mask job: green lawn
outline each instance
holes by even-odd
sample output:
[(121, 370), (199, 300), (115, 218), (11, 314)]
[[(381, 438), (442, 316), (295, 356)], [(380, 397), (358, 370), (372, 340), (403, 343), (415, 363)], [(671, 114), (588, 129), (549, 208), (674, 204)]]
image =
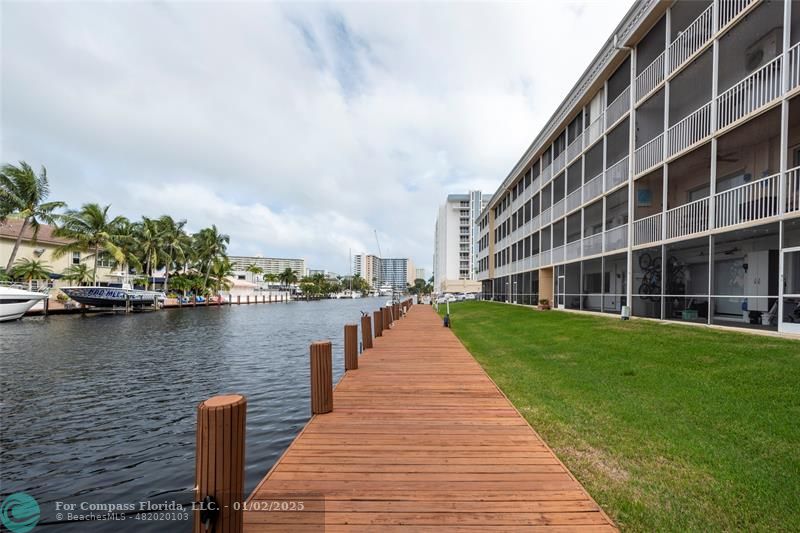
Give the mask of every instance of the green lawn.
[(575, 313), (535, 311), (529, 308), (486, 302), (451, 303), (453, 330), (531, 424), (624, 531), (800, 531), (800, 342), (796, 341), (648, 321), (626, 321)]

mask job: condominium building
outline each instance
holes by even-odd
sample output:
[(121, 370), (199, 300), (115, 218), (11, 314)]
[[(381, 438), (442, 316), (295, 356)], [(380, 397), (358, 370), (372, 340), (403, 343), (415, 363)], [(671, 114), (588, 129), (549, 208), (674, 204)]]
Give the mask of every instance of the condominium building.
[(353, 256), (353, 267), (352, 271), (354, 275), (358, 275), (369, 283), (372, 288), (377, 288), (380, 284), (380, 258), (371, 254), (362, 253)]
[(426, 270), (423, 268), (416, 268), (415, 271), (415, 279), (422, 279), (427, 281), (426, 274)]
[(389, 285), (395, 290), (405, 290), (408, 284), (413, 285), (415, 272), (412, 260), (408, 258), (380, 258), (380, 285)]
[(619, 314), (624, 305), (636, 316), (800, 333), (800, 3), (732, 0), (659, 2), (646, 0), (636, 2), (503, 182), (478, 220), (478, 274), (485, 298), (529, 304), (545, 298), (557, 307)]
[(445, 203), (440, 206), (435, 224), (435, 242), (433, 264), (434, 290), (439, 293), (446, 292), (446, 285), (448, 281), (476, 280), (477, 251), (477, 243), (480, 237), (478, 228), (474, 223), (491, 198), (480, 191), (470, 191), (466, 194), (451, 194), (447, 196)]
[(270, 258), (258, 256), (228, 256), (232, 264), (234, 272), (245, 272), (250, 265), (255, 265), (263, 269), (264, 274), (279, 274), (288, 268), (293, 270), (299, 278), (307, 274), (305, 259), (279, 258)]

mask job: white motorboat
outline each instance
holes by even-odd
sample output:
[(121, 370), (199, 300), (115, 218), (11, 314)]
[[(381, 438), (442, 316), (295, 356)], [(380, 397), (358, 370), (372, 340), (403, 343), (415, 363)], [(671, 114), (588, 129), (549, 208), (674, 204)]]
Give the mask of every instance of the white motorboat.
[(47, 290), (41, 291), (37, 291), (29, 290), (19, 285), (0, 285), (0, 322), (7, 321), (16, 320), (20, 318), (36, 304), (48, 298)]

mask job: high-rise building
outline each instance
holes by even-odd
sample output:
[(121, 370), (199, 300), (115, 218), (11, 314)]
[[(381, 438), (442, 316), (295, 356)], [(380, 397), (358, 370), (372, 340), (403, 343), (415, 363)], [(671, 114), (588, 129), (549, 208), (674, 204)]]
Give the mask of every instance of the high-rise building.
[(479, 218), (478, 274), (485, 298), (529, 304), (544, 298), (555, 307), (620, 314), (623, 305), (635, 316), (800, 333), (800, 9), (796, 2), (694, 1), (659, 2), (637, 0), (538, 135), (510, 171)]
[(416, 268), (415, 271), (415, 279), (422, 279), (427, 281), (426, 274), (426, 272), (424, 268)]
[(306, 268), (305, 259), (279, 258), (270, 258), (258, 256), (228, 256), (235, 272), (244, 272), (251, 265), (255, 265), (263, 269), (265, 274), (279, 274), (289, 268), (293, 270), (299, 278), (306, 275)]
[(362, 253), (353, 256), (353, 275), (358, 274), (360, 277), (368, 282), (372, 288), (376, 288), (380, 286), (380, 258), (371, 254)]
[(408, 284), (413, 284), (415, 272), (412, 260), (407, 258), (381, 258), (374, 255), (364, 253), (353, 256), (353, 273), (358, 274), (369, 282), (372, 287), (376, 289), (386, 285), (392, 286), (395, 290), (404, 290)]
[(480, 191), (471, 191), (466, 194), (449, 194), (445, 203), (440, 206), (436, 222), (434, 257), (433, 263), (434, 289), (437, 293), (447, 292), (446, 282), (476, 280), (477, 243), (479, 238), (479, 230), (474, 223), (491, 198)]

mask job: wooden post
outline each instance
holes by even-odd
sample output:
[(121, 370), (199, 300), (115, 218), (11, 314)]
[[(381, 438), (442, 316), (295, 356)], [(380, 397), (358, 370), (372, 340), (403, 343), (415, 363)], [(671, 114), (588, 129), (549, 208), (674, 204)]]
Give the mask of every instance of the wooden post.
[(318, 341), (311, 344), (310, 349), (311, 383), (311, 404), (312, 414), (323, 414), (333, 411), (332, 372), (332, 347), (330, 341)]
[(383, 324), (383, 312), (382, 308), (373, 313), (374, 323), (374, 335), (376, 338), (382, 336)]
[(49, 296), (43, 300), (43, 310), (44, 316), (48, 316), (49, 306)]
[(197, 296), (193, 296), (192, 299), (192, 306), (193, 308), (196, 307), (196, 302), (197, 304), (196, 297)]
[(250, 304), (250, 297), (249, 293), (246, 297), (246, 303), (249, 304)]
[(388, 329), (391, 328), (392, 322), (391, 312), (389, 307), (384, 307), (382, 308), (383, 314), (383, 325), (384, 329)]
[(367, 315), (361, 317), (362, 344), (364, 350), (369, 349), (373, 347), (372, 338), (372, 329), (371, 318)]
[(207, 495), (213, 498), (215, 507), (219, 510), (213, 523), (207, 530), (201, 520), (201, 513), (199, 509), (194, 512), (193, 533), (204, 533), (212, 530), (216, 533), (241, 533), (243, 529), (243, 512), (240, 505), (234, 508), (234, 502), (243, 502), (244, 492), (244, 467), (246, 400), (243, 395), (227, 395), (213, 397), (199, 404), (197, 409), (195, 501), (202, 502)]
[(358, 369), (358, 324), (348, 324), (344, 326), (344, 355), (345, 371)]
[(241, 295), (237, 295), (237, 305), (241, 305)]

